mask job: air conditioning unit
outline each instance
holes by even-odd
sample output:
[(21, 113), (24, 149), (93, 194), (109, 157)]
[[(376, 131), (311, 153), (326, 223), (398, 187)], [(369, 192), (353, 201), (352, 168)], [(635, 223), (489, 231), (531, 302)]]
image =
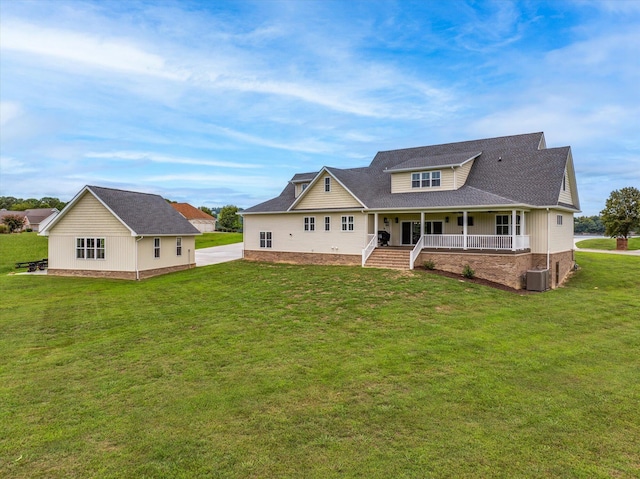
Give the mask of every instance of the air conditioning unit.
[(528, 270), (526, 278), (526, 289), (529, 291), (546, 291), (548, 288), (549, 269), (544, 269), (542, 270)]

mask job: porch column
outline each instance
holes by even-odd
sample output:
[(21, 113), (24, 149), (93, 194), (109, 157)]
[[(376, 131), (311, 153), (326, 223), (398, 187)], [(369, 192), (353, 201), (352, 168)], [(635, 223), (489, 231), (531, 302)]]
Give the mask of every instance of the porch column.
[(421, 239), (423, 237), (425, 233), (424, 228), (424, 211), (421, 211), (420, 216), (420, 235)]
[(467, 250), (468, 249), (467, 242), (467, 236), (468, 232), (467, 227), (468, 213), (465, 209), (465, 211), (463, 211), (463, 250)]
[(512, 226), (511, 239), (512, 245), (511, 250), (514, 251), (516, 250), (516, 211), (514, 208), (512, 211), (512, 220), (511, 222)]
[[(379, 228), (378, 222), (379, 222), (378, 212), (377, 212), (375, 213), (374, 214), (374, 230), (373, 234), (377, 237)], [(377, 245), (377, 242), (376, 243)]]
[(521, 235), (524, 236), (527, 234), (526, 231), (525, 215), (525, 211), (523, 209), (521, 212)]

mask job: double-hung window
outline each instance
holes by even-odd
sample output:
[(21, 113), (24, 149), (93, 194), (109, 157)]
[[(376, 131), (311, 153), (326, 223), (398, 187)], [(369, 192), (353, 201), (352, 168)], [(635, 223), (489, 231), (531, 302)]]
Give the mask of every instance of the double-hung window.
[[(512, 228), (511, 219), (511, 215), (496, 215), (496, 235), (511, 235), (511, 226)], [(521, 219), (520, 215), (516, 215), (516, 235), (520, 235), (521, 231)]]
[(331, 190), (331, 178), (328, 176), (324, 178), (324, 191), (326, 192), (330, 192)]
[(87, 238), (76, 238), (76, 259), (105, 259), (105, 238), (99, 238), (89, 237)]
[(341, 219), (341, 230), (344, 231), (354, 231), (354, 216), (342, 216)]
[(304, 217), (304, 231), (308, 231), (311, 232), (315, 231), (315, 217)]
[(176, 254), (177, 256), (181, 256), (182, 254), (182, 239), (181, 237), (177, 237), (176, 240)]
[(154, 250), (153, 255), (154, 253), (154, 258), (160, 258), (161, 239), (158, 237), (156, 238), (154, 238)]
[(431, 172), (422, 172), (412, 173), (411, 178), (411, 184), (412, 188), (422, 188), (439, 187), (441, 183), (441, 171), (433, 171)]
[(260, 232), (260, 248), (271, 248), (272, 246), (272, 232)]
[(496, 215), (496, 235), (509, 235), (510, 233), (509, 223), (510, 215)]
[(330, 231), (331, 229), (331, 217), (329, 216), (325, 216), (324, 219), (324, 231)]

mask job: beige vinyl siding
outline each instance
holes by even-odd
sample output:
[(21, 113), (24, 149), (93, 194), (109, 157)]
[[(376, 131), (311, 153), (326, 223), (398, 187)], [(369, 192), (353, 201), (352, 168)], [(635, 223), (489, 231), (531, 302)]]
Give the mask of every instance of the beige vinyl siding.
[(342, 208), (361, 207), (360, 203), (343, 187), (331, 176), (331, 191), (325, 192), (325, 179), (328, 175), (319, 178), (316, 183), (305, 190), (305, 195), (295, 207), (296, 210), (303, 209), (317, 209)]
[(457, 189), (461, 187), (465, 184), (472, 167), (475, 160), (471, 160), (466, 163), (459, 168), (454, 169), (455, 178), (454, 185), (454, 189)]
[(72, 209), (65, 214), (55, 226), (49, 231), (49, 235), (100, 236), (99, 237), (125, 235), (131, 235), (130, 231), (105, 207), (89, 192), (85, 192)]
[(172, 236), (164, 236), (160, 237), (160, 258), (154, 258), (154, 240), (155, 236), (146, 236), (138, 242), (138, 265), (139, 271), (151, 270), (156, 269), (189, 264), (195, 262), (195, 238), (192, 236), (182, 236), (182, 256), (176, 256), (176, 237)]
[[(323, 212), (312, 214), (308, 213), (268, 215), (245, 215), (243, 225), (245, 250), (318, 253), (333, 254), (361, 254), (362, 250), (366, 244), (367, 215), (356, 211), (329, 213)], [(272, 248), (260, 248), (259, 241), (260, 232), (272, 232)], [(354, 216), (354, 231), (345, 231), (341, 230), (341, 216)], [(312, 232), (304, 231), (304, 216), (315, 216), (316, 230)], [(324, 231), (324, 217), (328, 215), (331, 219), (331, 232)]]
[[(391, 173), (391, 193), (421, 192), (430, 191), (454, 190), (454, 176), (453, 171), (450, 167), (449, 169), (427, 170), (416, 170), (408, 172)], [(412, 184), (411, 177), (413, 173), (425, 172), (426, 171), (440, 171), (441, 175), (441, 183), (439, 187), (417, 188), (412, 188)]]
[[(48, 251), (49, 265), (50, 269), (71, 270), (112, 271), (135, 271), (135, 238), (130, 236), (111, 236), (96, 234), (79, 234), (73, 235), (57, 235), (51, 234), (48, 239)], [(105, 239), (105, 259), (76, 259), (76, 241), (77, 237), (93, 237)]]
[[(571, 250), (574, 248), (573, 235), (574, 231), (573, 214), (559, 211), (552, 210), (550, 213), (550, 238), (551, 252), (553, 253)], [(557, 225), (557, 217), (562, 215), (562, 225)]]
[[(542, 254), (547, 252), (547, 242), (549, 239), (549, 252), (554, 253), (572, 250), (574, 248), (573, 241), (573, 214), (550, 209), (548, 216), (546, 210), (537, 210), (532, 212), (528, 217), (527, 229), (530, 233), (531, 239), (531, 249), (533, 253), (538, 253)], [(562, 226), (557, 225), (557, 215), (563, 216), (563, 222)]]
[(566, 190), (560, 189), (559, 202), (572, 205), (573, 204), (572, 187), (570, 179), (567, 169), (565, 167), (564, 177), (566, 180)]
[(304, 183), (296, 183), (295, 186), (295, 197), (297, 198), (303, 191), (303, 185), (308, 185), (310, 182), (311, 181)]

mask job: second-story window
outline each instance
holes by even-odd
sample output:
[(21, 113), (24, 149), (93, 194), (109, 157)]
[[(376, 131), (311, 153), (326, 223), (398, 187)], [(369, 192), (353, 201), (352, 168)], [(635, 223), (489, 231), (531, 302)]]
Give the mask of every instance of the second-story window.
[(331, 178), (327, 176), (327, 177), (324, 178), (324, 184), (325, 192), (330, 192), (331, 190)]
[(411, 184), (412, 188), (422, 188), (439, 187), (441, 183), (441, 171), (433, 171), (431, 172), (417, 172), (411, 174)]

